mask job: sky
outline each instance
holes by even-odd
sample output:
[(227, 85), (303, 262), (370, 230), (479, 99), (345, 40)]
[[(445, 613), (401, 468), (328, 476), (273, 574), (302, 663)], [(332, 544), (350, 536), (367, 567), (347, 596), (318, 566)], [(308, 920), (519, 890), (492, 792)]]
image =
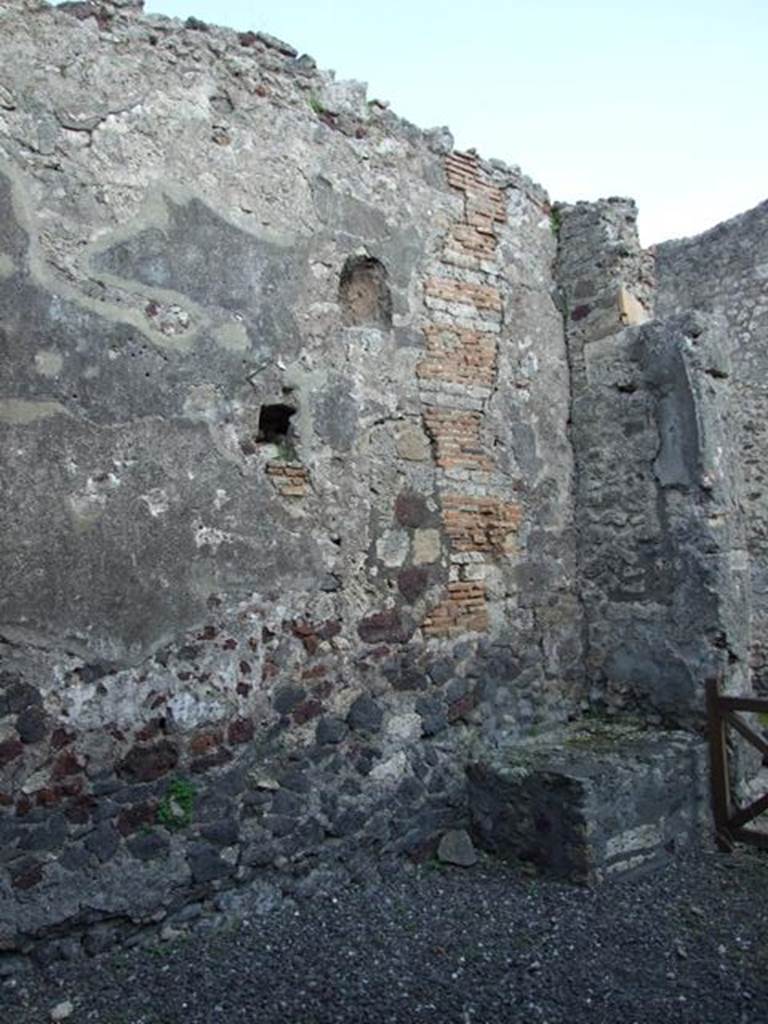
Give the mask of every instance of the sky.
[(146, 11), (272, 33), (315, 58), (320, 67), (335, 69), (338, 78), (368, 81), (370, 98), (389, 100), (393, 111), (424, 128), (448, 124), (459, 148), (475, 147), (481, 155), (516, 164), (548, 190), (552, 200), (570, 201), (617, 195), (634, 196), (640, 208), (639, 229), (644, 244), (695, 234), (768, 198), (768, 0), (647, 0), (569, 3), (546, 0), (487, 0), (483, 3), (451, 0), (281, 0), (146, 0)]

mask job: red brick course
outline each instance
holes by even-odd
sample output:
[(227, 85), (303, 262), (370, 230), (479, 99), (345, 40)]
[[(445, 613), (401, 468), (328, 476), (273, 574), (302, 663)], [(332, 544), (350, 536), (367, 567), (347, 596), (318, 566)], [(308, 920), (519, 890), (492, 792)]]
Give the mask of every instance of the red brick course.
[(266, 467), (266, 473), (280, 495), (284, 497), (304, 497), (310, 492), (310, 478), (308, 470), (303, 466), (297, 463), (277, 462), (269, 462)]
[(424, 330), (426, 342), (426, 358), (418, 364), (416, 370), (418, 378), (492, 387), (494, 379), (497, 350), (495, 336), (481, 331), (445, 327), (438, 325), (428, 325)]
[(443, 636), (452, 636), (467, 632), (484, 632), (488, 626), (488, 616), (486, 604), (485, 585), (481, 582), (450, 582), (447, 587), (448, 597), (426, 615), (423, 625), (424, 632), (428, 637)]
[[(477, 156), (471, 153), (452, 153), (445, 162), (448, 185), (464, 194), (464, 210), (461, 222), (453, 226), (445, 242), (442, 259), (446, 276), (433, 276), (424, 283), (425, 305), (443, 315), (453, 306), (463, 307), (456, 311), (461, 322), (476, 321), (473, 328), (433, 322), (424, 328), (426, 354), (415, 370), (422, 382), (438, 382), (490, 389), (494, 384), (497, 359), (497, 336), (486, 328), (489, 320), (501, 320), (504, 300), (496, 283), (497, 225), (506, 222), (505, 193), (488, 181)], [(521, 518), (520, 505), (495, 497), (451, 493), (442, 495), (442, 520), (453, 554), (471, 554), (480, 561), (454, 567), (459, 579), (450, 580), (443, 600), (426, 615), (422, 625), (426, 637), (450, 637), (469, 632), (482, 632), (488, 629), (489, 619), (482, 563), (489, 558), (508, 555), (513, 549)], [(492, 455), (483, 448), (483, 410), (462, 410), (429, 403), (423, 413), (425, 428), (432, 441), (438, 469), (489, 472), (493, 469)], [(456, 275), (456, 266), (473, 271), (472, 281), (461, 280)]]
[(443, 469), (462, 468), (489, 471), (493, 468), (492, 462), (483, 449), (481, 438), (483, 414), (476, 411), (464, 412), (434, 407), (425, 409), (424, 420), (426, 431), (435, 444), (437, 466)]
[(510, 553), (521, 519), (521, 509), (519, 504), (504, 501), (496, 497), (473, 497), (456, 494), (449, 494), (442, 497), (444, 527), (450, 539), (452, 551), (465, 552)]
[(425, 284), (425, 295), (427, 299), (433, 298), (448, 302), (472, 306), (479, 312), (502, 312), (502, 300), (498, 289), (493, 286), (461, 281), (451, 278), (429, 278)]

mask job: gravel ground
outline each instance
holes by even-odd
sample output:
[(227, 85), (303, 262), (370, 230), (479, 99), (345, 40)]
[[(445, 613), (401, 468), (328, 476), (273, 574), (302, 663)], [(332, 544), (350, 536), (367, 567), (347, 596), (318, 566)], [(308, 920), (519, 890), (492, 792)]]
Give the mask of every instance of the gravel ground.
[(72, 1024), (216, 1024), (220, 1022), (315, 1024), (434, 1022), (464, 1024), (563, 1022), (746, 1024), (768, 1023), (768, 856), (744, 850), (730, 856), (704, 852), (674, 860), (660, 873), (591, 890), (535, 880), (515, 869), (488, 862), (471, 869), (422, 867), (411, 877), (371, 887), (360, 887), (296, 904), (289, 900), (266, 916), (250, 915), (216, 931), (37, 969), (5, 981), (0, 991), (1, 1024), (44, 1024), (56, 1003), (72, 1001)]

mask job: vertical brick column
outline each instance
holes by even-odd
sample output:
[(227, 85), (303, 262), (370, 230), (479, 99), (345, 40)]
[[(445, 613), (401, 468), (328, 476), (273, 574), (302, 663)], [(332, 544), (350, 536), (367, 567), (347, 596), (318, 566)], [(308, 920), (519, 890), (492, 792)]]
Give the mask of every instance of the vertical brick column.
[(497, 346), (503, 320), (503, 299), (498, 284), (501, 272), (498, 256), (497, 226), (507, 221), (504, 193), (490, 181), (476, 154), (453, 153), (445, 159), (448, 185), (462, 194), (464, 201), (463, 215), (447, 236), (437, 269), (423, 285), (427, 320), (424, 327), (425, 355), (417, 369), (425, 429), (432, 443), (438, 473), (444, 529), (450, 545), (450, 578), (445, 599), (427, 615), (423, 625), (427, 636), (449, 636), (486, 630), (489, 625), (484, 573), (489, 560), (510, 555), (519, 522), (519, 507), (492, 494), (494, 462), (484, 436), (486, 405), (496, 382)]

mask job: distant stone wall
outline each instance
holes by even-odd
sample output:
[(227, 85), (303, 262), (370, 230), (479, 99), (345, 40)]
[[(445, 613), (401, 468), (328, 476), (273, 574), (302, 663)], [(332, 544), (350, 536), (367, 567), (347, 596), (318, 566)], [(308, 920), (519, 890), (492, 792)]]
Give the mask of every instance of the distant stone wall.
[(768, 291), (768, 202), (694, 238), (668, 242), (655, 248), (659, 311), (664, 315), (693, 308), (723, 316), (733, 346), (731, 381), (735, 396), (733, 411), (739, 437), (738, 445), (745, 486), (741, 497), (746, 515), (747, 543), (750, 559), (752, 613), (753, 617), (751, 663), (755, 684), (768, 693), (768, 492), (765, 481), (768, 476)]
[(552, 269), (556, 248), (545, 195), (517, 172), (452, 150), (446, 132), (422, 133), (271, 38), (139, 15), (131, 5), (14, 3), (0, 9), (0, 439), (3, 504), (0, 615), (0, 946), (57, 954), (64, 929), (97, 950), (224, 887), (274, 874), (285, 889), (325, 876), (367, 877), (406, 856), (428, 857), (445, 830), (468, 822), (464, 766), (476, 745), (545, 730), (577, 713), (583, 693), (582, 620), (576, 585), (567, 358)]
[(572, 433), (577, 469), (576, 509), (580, 586), (587, 626), (586, 662), (593, 701), (615, 710), (628, 709), (665, 721), (696, 727), (704, 718), (704, 681), (718, 675), (737, 691), (746, 688), (749, 639), (748, 565), (741, 511), (743, 488), (737, 440), (733, 430), (730, 366), (734, 343), (726, 324), (716, 318), (689, 313), (666, 319), (649, 319), (653, 296), (650, 260), (637, 245), (634, 204), (620, 200), (561, 208), (559, 279), (563, 289), (572, 372)]

